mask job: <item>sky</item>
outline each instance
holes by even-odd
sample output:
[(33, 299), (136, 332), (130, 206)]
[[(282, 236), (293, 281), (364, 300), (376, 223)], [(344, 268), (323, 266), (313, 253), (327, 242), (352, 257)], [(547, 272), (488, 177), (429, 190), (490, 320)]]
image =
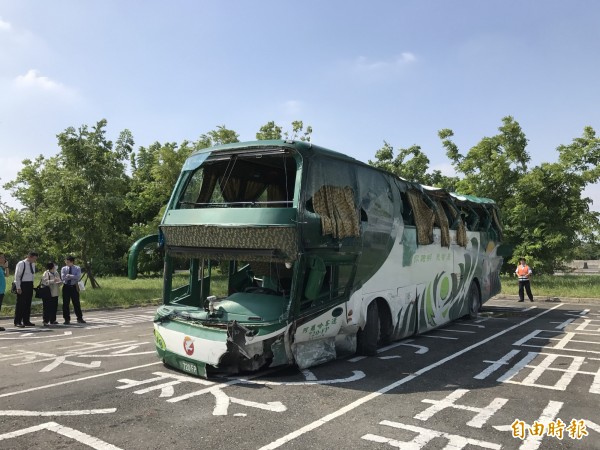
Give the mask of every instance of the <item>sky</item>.
[[(289, 131), (294, 119), (313, 127), (311, 142), (367, 162), (386, 141), (396, 149), (419, 145), (431, 161), (430, 167), (451, 175), (453, 171), (436, 132), (447, 127), (454, 131), (454, 141), (464, 155), (485, 136), (495, 136), (504, 116), (513, 116), (526, 134), (532, 164), (557, 161), (556, 148), (582, 135), (585, 125), (600, 130), (600, 2), (591, 0), (561, 1), (506, 0), (468, 1), (424, 0), (307, 0), (293, 2), (288, 0), (173, 0), (168, 2), (152, 0), (0, 0), (0, 185), (15, 179), (24, 159), (58, 154), (57, 135), (69, 127), (92, 126), (102, 119), (107, 119), (107, 137), (115, 142), (121, 130), (130, 129), (137, 148), (157, 143), (192, 141), (221, 125), (238, 132), (240, 140), (253, 140), (260, 127), (271, 120)], [(594, 200), (593, 210), (600, 210), (600, 185), (593, 185), (584, 193)], [(13, 207), (19, 204), (1, 187), (0, 199)]]

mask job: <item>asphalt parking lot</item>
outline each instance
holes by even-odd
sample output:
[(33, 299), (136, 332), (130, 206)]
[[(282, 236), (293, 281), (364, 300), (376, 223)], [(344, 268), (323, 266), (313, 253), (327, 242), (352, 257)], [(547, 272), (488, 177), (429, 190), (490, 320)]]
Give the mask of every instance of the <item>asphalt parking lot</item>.
[(150, 449), (161, 448), (263, 449), (394, 448), (419, 449), (598, 449), (600, 434), (600, 303), (524, 303), (497, 299), (487, 303), (477, 321), (461, 320), (427, 334), (400, 341), (380, 350), (377, 357), (348, 357), (303, 371), (293, 368), (274, 370), (254, 376), (204, 380), (164, 367), (155, 355), (152, 332), (153, 308), (87, 312), (87, 324), (16, 329), (9, 318), (0, 322), (8, 331), (0, 333), (0, 449), (43, 448)]

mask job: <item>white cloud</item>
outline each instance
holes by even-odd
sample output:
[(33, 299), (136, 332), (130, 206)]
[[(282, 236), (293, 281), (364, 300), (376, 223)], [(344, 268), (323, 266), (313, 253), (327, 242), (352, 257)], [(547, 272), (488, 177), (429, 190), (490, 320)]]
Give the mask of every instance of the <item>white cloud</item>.
[(12, 27), (10, 23), (5, 21), (0, 17), (0, 31), (10, 31)]
[(16, 86), (19, 88), (38, 88), (49, 91), (54, 91), (66, 89), (63, 85), (50, 79), (50, 78), (40, 75), (38, 71), (34, 69), (30, 69), (25, 75), (20, 75), (16, 77), (14, 81)]
[(382, 59), (373, 59), (364, 55), (359, 56), (352, 60), (339, 61), (331, 75), (338, 80), (340, 78), (350, 78), (360, 82), (377, 83), (382, 82), (393, 81), (398, 77), (403, 75), (412, 66), (419, 60), (416, 55), (410, 52), (404, 52), (397, 55)]
[(353, 66), (354, 70), (360, 72), (385, 72), (394, 71), (400, 68), (402, 68), (416, 61), (416, 57), (413, 53), (405, 52), (398, 56), (385, 60), (370, 60), (366, 57), (360, 56), (354, 61)]

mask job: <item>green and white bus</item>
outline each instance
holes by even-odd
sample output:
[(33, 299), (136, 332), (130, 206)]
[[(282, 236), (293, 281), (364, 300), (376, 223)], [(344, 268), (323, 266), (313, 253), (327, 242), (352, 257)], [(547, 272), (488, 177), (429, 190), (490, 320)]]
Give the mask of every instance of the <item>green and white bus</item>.
[[(136, 276), (137, 256), (149, 242), (157, 241), (164, 254), (164, 279), (163, 304), (158, 308), (154, 322), (156, 348), (160, 358), (170, 366), (198, 376), (254, 371), (276, 366), (296, 364), (301, 370), (347, 354), (374, 355), (380, 345), (431, 330), (463, 316), (476, 317), (482, 304), (500, 291), (499, 273), (503, 258), (497, 253), (502, 237), (498, 208), (491, 199), (460, 195), (410, 182), (336, 152), (304, 142), (273, 140), (229, 144), (197, 151), (187, 159), (172, 194), (157, 235), (145, 238), (132, 245), (129, 257), (130, 279)], [(189, 282), (175, 288), (173, 274), (183, 263), (189, 272)], [(227, 273), (227, 286), (215, 294), (211, 281), (217, 271)]]

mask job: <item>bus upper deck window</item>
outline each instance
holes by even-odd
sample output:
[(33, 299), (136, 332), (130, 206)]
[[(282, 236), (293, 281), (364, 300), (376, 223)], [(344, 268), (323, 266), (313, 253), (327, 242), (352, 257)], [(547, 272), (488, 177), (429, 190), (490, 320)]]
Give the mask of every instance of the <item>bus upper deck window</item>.
[(225, 158), (219, 158), (209, 159), (188, 178), (187, 183), (178, 203), (178, 208), (233, 208), (250, 207), (254, 208), (275, 207), (291, 207), (293, 203), (296, 174), (296, 162), (291, 155), (278, 154), (260, 155), (245, 155), (241, 153)]

